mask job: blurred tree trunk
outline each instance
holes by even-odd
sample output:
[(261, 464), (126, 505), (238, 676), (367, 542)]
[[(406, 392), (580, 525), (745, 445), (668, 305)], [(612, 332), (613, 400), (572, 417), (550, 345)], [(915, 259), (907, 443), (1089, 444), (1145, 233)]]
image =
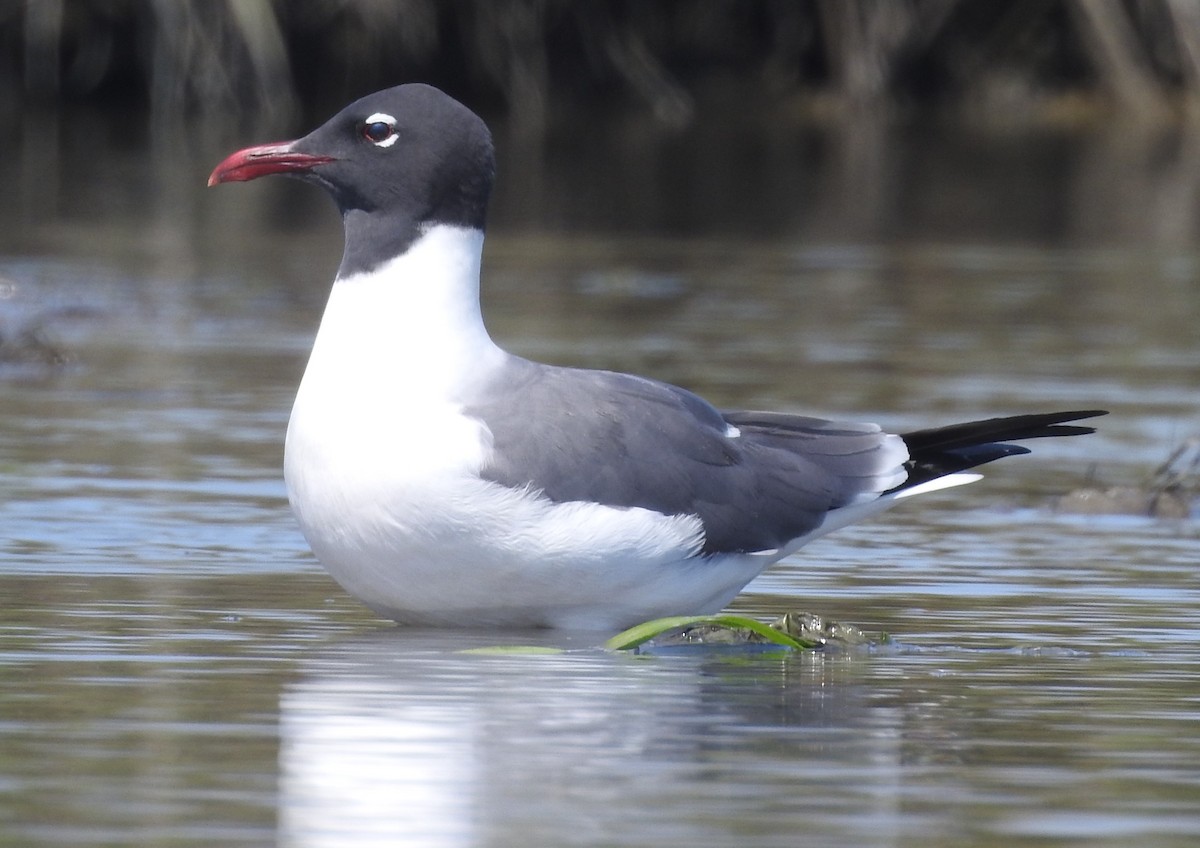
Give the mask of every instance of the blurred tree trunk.
[(1110, 93), (1122, 108), (1128, 111), (1135, 121), (1156, 125), (1166, 121), (1171, 113), (1131, 18), (1120, 3), (1102, 3), (1095, 0), (1073, 0), (1071, 6), (1093, 66)]

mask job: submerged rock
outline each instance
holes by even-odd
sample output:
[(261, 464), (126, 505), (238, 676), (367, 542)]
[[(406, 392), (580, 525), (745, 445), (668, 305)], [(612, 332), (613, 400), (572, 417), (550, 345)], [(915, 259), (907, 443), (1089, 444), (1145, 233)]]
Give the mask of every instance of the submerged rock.
[(66, 351), (48, 339), (40, 326), (28, 326), (19, 328), (10, 332), (4, 324), (0, 323), (0, 363), (19, 364), (35, 364), (53, 366), (60, 366), (68, 362), (70, 358)]
[[(819, 649), (834, 647), (846, 648), (870, 644), (877, 642), (854, 625), (824, 620), (821, 616), (806, 612), (791, 612), (780, 617), (767, 626), (796, 640)], [(703, 623), (684, 627), (655, 637), (653, 641), (655, 647), (660, 648), (674, 645), (753, 646), (769, 646), (772, 641), (749, 628), (718, 624)]]
[(1096, 515), (1137, 515), (1160, 518), (1188, 518), (1195, 512), (1200, 495), (1200, 436), (1194, 436), (1187, 439), (1176, 448), (1162, 465), (1157, 468), (1148, 482), (1141, 486), (1083, 486), (1062, 497), (1056, 506), (1059, 511), (1073, 514)]
[(802, 612), (786, 613), (770, 625), (799, 640), (814, 641), (823, 645), (834, 644), (845, 648), (875, 642), (859, 628), (853, 625), (831, 621), (825, 621), (817, 614)]
[(1173, 491), (1156, 491), (1141, 487), (1125, 486), (1103, 487), (1081, 487), (1062, 497), (1057, 506), (1058, 510), (1066, 513), (1086, 515), (1137, 515), (1161, 518), (1186, 518), (1191, 514), (1193, 498), (1182, 493)]

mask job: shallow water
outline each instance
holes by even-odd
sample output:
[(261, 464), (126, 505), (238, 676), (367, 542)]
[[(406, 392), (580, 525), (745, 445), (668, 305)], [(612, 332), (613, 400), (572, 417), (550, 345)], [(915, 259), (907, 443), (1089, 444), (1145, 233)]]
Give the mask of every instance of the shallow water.
[[(556, 362), (635, 370), (690, 386), (723, 405), (794, 409), (872, 419), (900, 428), (1035, 409), (1109, 406), (1098, 436), (1037, 444), (1034, 455), (997, 464), (983, 483), (926, 498), (816, 543), (755, 582), (734, 607), (761, 617), (801, 608), (893, 637), (883, 648), (784, 656), (684, 650), (632, 657), (599, 651), (595, 634), (412, 630), (380, 623), (334, 585), (313, 561), (288, 514), (279, 471), (283, 430), (338, 247), (333, 216), (268, 226), (275, 189), (227, 201), (207, 196), (163, 223), (153, 244), (113, 236), (144, 221), (74, 220), (68, 212), (0, 241), (0, 329), (34, 328), (68, 363), (7, 362), (0, 375), (0, 845), (697, 845), (1193, 845), (1200, 836), (1200, 526), (1192, 519), (1067, 515), (1055, 508), (1060, 495), (1091, 480), (1136, 485), (1198, 424), (1200, 255), (1174, 247), (846, 241), (728, 234), (710, 239), (553, 231), (504, 216), (488, 247), (486, 307), (494, 334), (515, 351)], [(461, 651), (494, 644), (567, 647), (558, 655), (478, 655)]]

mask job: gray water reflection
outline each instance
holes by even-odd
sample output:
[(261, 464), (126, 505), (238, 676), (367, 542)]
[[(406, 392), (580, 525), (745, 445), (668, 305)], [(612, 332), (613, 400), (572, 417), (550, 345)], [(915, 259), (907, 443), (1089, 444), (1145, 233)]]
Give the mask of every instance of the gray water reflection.
[[(1044, 649), (1035, 652), (893, 651), (884, 655), (728, 656), (703, 654), (645, 658), (586, 652), (550, 657), (481, 657), (450, 653), (445, 636), (389, 632), (337, 646), (305, 662), (303, 678), (287, 687), (281, 701), (280, 837), (287, 846), (367, 845), (682, 844), (699, 846), (820, 844), (849, 846), (993, 844), (1073, 838), (1093, 844), (1169, 844), (1200, 835), (1200, 819), (1192, 807), (1200, 781), (1190, 767), (1200, 752), (1187, 730), (1193, 711), (1173, 700), (1197, 668), (1194, 657), (1123, 658)], [(1144, 751), (1147, 738), (1179, 747), (1161, 757)], [(1145, 676), (1149, 664), (1164, 675), (1152, 683)]]
[[(445, 636), (386, 633), (331, 649), (305, 665), (306, 676), (285, 691), (281, 704), (281, 826), (284, 845), (335, 846), (351, 834), (355, 844), (443, 846), (541, 844), (737, 844), (766, 827), (784, 845), (783, 833), (838, 834), (862, 845), (898, 828), (899, 747), (896, 709), (870, 710), (860, 664), (851, 659), (810, 656), (799, 659), (696, 657), (645, 659), (591, 651), (556, 657), (480, 657), (448, 654)], [(805, 787), (824, 783), (819, 800)]]

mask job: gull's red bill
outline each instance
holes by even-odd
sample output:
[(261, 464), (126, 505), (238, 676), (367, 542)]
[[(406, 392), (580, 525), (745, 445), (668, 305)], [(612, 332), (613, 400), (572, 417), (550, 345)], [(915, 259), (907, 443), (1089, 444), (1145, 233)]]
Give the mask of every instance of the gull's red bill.
[(252, 180), (265, 175), (307, 171), (314, 167), (334, 161), (334, 157), (292, 151), (294, 141), (258, 145), (237, 151), (218, 164), (209, 177), (207, 185), (212, 186), (221, 183)]

